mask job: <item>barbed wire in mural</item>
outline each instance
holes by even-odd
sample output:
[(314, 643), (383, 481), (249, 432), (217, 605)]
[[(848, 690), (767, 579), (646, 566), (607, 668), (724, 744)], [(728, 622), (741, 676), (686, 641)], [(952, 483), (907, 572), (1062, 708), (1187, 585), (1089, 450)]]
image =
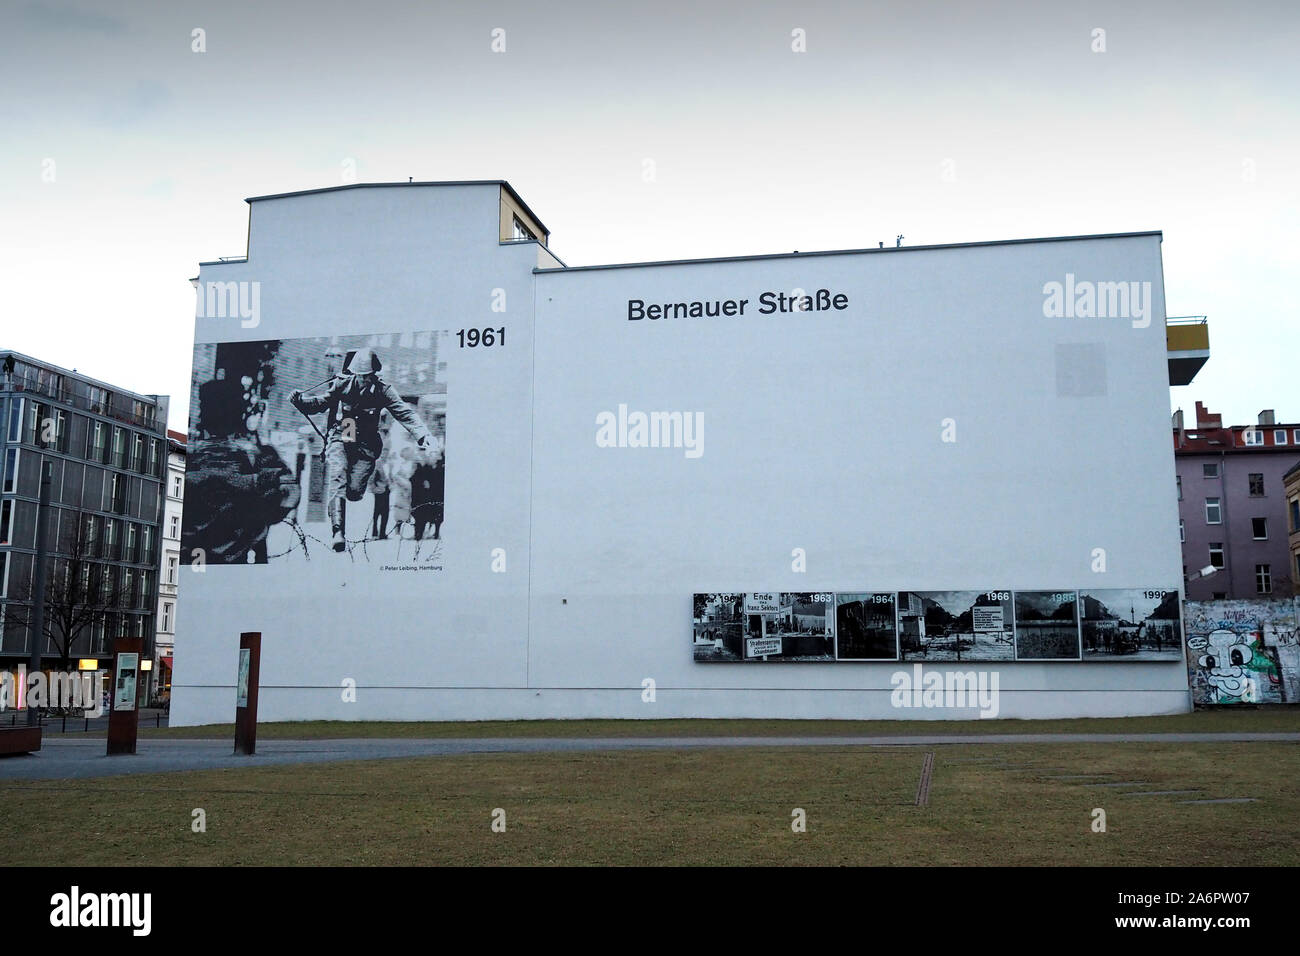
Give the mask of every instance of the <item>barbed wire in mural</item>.
[[(357, 560), (356, 551), (360, 550), (362, 560), (370, 561), (370, 555), (367, 545), (372, 542), (397, 540), (397, 552), (394, 559), (400, 561), (433, 560), (442, 556), (442, 539), (415, 539), (369, 536), (346, 540), (345, 552), (353, 561)], [(333, 543), (306, 531), (296, 520), (283, 521), (294, 533), (297, 540), (289, 547), (279, 552), (267, 555), (268, 561), (300, 552), (305, 559), (311, 561), (312, 555), (308, 542), (315, 542), (324, 551), (333, 551)], [(403, 550), (406, 545), (413, 545), (412, 552), (404, 557)]]

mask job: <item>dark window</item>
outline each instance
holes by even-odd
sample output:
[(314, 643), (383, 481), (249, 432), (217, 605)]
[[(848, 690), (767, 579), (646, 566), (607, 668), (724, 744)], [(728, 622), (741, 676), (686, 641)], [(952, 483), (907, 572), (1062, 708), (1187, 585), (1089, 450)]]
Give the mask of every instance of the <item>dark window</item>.
[(101, 532), (102, 519), (95, 515), (86, 515), (83, 536), (82, 549), (86, 557), (96, 557), (101, 556), (100, 549), (102, 547)]
[(1252, 531), (1254, 539), (1259, 540), (1264, 540), (1268, 538), (1267, 529), (1267, 519), (1262, 517), (1256, 517), (1252, 519)]
[(29, 402), (27, 427), (24, 439), (26, 443), (39, 446), (44, 446), (44, 422), (49, 413), (49, 406), (33, 401)]
[(1224, 554), (1222, 542), (1209, 542), (1209, 563), (1216, 568), (1224, 568)]
[(1271, 593), (1271, 576), (1270, 565), (1266, 564), (1258, 564), (1255, 566), (1257, 594), (1266, 594)]
[(1203, 465), (1203, 477), (1208, 479), (1211, 478), (1219, 478), (1219, 466), (1216, 462), (1212, 464), (1208, 463)]
[(90, 424), (87, 439), (86, 456), (88, 460), (103, 464), (107, 456), (109, 426), (102, 422), (95, 421)]
[(1253, 497), (1261, 497), (1265, 495), (1264, 484), (1264, 477), (1262, 473), (1251, 473), (1249, 476), (1249, 494)]
[(52, 447), (56, 450), (67, 453), (68, 448), (68, 423), (66, 413), (61, 410), (54, 410), (52, 414), (53, 422)]
[(126, 510), (129, 484), (125, 476), (115, 473), (110, 476), (110, 506), (108, 510), (116, 514), (125, 514)]
[(12, 442), (16, 442), (20, 441), (23, 399), (14, 397), (10, 399), (8, 434), (8, 440)]

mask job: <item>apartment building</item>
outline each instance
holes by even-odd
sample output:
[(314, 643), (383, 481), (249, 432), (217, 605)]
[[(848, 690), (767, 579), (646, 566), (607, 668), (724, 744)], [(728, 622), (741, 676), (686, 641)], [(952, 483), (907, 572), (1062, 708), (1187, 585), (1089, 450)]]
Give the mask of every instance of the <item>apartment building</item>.
[(1192, 601), (1294, 596), (1298, 569), (1288, 540), (1292, 525), (1285, 479), (1300, 461), (1300, 422), (1279, 422), (1273, 409), (1261, 410), (1254, 424), (1224, 426), (1221, 415), (1212, 413), (1198, 400), (1193, 423), (1186, 421), (1182, 409), (1173, 416), (1173, 438), (1186, 597)]

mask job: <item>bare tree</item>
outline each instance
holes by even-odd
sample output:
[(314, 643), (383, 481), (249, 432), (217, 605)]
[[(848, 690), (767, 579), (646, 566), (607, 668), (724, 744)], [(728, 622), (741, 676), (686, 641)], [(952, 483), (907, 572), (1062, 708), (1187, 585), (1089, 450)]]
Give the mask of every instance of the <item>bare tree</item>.
[[(104, 620), (107, 615), (133, 608), (150, 595), (141, 591), (140, 569), (127, 569), (116, 563), (121, 560), (122, 542), (106, 542), (103, 538), (104, 521), (89, 512), (65, 510), (58, 540), (51, 542), (47, 562), (43, 636), (53, 645), (62, 670), (69, 671), (78, 640), (98, 621)], [(29, 580), (20, 584), (6, 610), (5, 626), (30, 632), (34, 618), (33, 581)]]

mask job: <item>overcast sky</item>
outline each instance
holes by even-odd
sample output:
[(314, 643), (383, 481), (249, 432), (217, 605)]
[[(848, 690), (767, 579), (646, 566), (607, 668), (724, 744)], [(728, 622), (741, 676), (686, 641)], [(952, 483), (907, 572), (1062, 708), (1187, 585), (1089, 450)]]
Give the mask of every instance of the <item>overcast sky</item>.
[[(435, 2), (32, 2), (0, 0), (0, 277), (6, 298), (0, 344), (140, 392), (172, 395), (171, 426), (186, 427), (197, 262), (246, 251), (248, 196), (341, 184), (350, 160), (358, 182), (506, 178), (552, 231), (551, 246), (569, 265), (874, 246), (903, 233), (905, 245), (1161, 229), (1168, 315), (1208, 314), (1213, 357), (1192, 386), (1171, 390), (1171, 408), (1201, 400), (1231, 423), (1253, 422), (1260, 408), (1300, 422), (1300, 325), (1294, 285), (1300, 265), (1300, 4), (1285, 2), (1007, 2), (791, 3)], [(492, 52), (492, 29), (505, 29), (505, 53)], [(191, 51), (195, 28), (205, 30), (206, 52)], [(791, 50), (796, 28), (806, 35), (806, 53)]]

